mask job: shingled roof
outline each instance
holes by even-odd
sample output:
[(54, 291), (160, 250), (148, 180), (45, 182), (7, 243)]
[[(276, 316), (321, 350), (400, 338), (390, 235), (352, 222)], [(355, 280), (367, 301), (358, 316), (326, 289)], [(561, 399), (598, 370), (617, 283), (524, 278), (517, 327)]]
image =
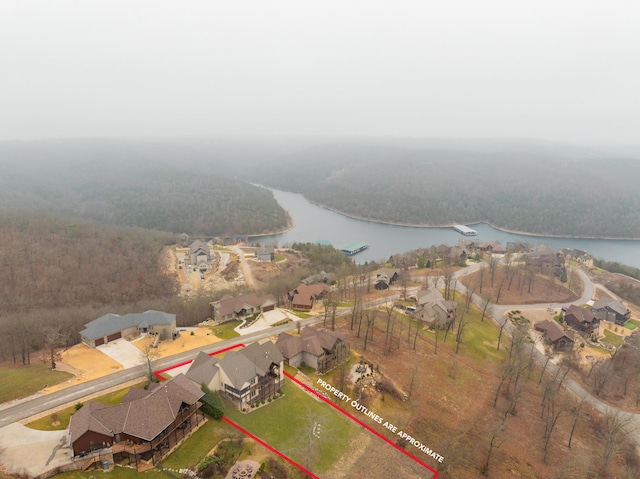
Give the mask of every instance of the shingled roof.
[(257, 376), (265, 376), (269, 371), (271, 364), (279, 365), (283, 358), (280, 352), (270, 340), (263, 344), (256, 342), (239, 350), (228, 352), (221, 360), (201, 352), (190, 366), (186, 374), (187, 378), (199, 384), (209, 384), (219, 370), (222, 370), (229, 380), (232, 386), (237, 389), (242, 389), (245, 384), (250, 382)]
[(152, 310), (141, 313), (130, 313), (122, 316), (111, 313), (106, 314), (90, 322), (85, 324), (85, 329), (80, 332), (81, 336), (91, 340), (101, 338), (134, 326), (139, 327), (143, 325), (171, 325), (175, 320), (176, 315), (168, 313)]
[(259, 297), (254, 293), (247, 294), (234, 297), (227, 295), (223, 296), (219, 301), (210, 303), (213, 306), (219, 307), (218, 312), (222, 317), (232, 313), (238, 313), (244, 309), (262, 307), (268, 303), (272, 303), (275, 304), (275, 299), (272, 295), (268, 295)]
[(589, 309), (580, 307), (576, 305), (572, 304), (568, 308), (565, 314), (565, 322), (568, 316), (572, 316), (576, 318), (579, 322), (592, 323), (596, 321), (596, 317), (594, 313)]
[(559, 325), (554, 321), (548, 320), (544, 320), (536, 324), (535, 328), (544, 331), (547, 337), (551, 342), (555, 342), (563, 337), (566, 337), (572, 341), (574, 340), (574, 336), (572, 332), (567, 332)]
[(146, 394), (136, 393), (118, 406), (107, 406), (93, 402), (89, 402), (71, 417), (69, 428), (72, 444), (89, 430), (112, 437), (116, 434), (123, 433), (149, 441), (156, 437), (175, 420), (183, 403), (190, 405), (195, 404), (205, 394), (181, 373), (150, 391), (145, 391)]
[(345, 336), (336, 331), (330, 331), (323, 329), (317, 329), (305, 328), (302, 332), (301, 336), (293, 336), (287, 333), (279, 335), (276, 346), (285, 358), (291, 358), (300, 353), (305, 352), (317, 356), (322, 355), (324, 350), (330, 351), (335, 345), (338, 340), (345, 341)]

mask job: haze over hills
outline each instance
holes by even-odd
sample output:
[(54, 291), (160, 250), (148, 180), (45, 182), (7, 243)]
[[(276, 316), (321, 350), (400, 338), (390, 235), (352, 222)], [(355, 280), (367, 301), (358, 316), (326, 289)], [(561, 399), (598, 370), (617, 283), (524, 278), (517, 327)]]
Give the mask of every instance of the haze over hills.
[[(0, 199), (4, 208), (34, 209), (66, 214), (107, 223), (208, 236), (264, 233), (282, 230), (287, 224), (286, 214), (267, 190), (248, 184), (253, 183), (302, 193), (310, 200), (346, 214), (384, 222), (431, 225), (485, 221), (502, 228), (546, 235), (640, 238), (640, 194), (636, 188), (640, 175), (639, 162), (631, 156), (621, 156), (604, 148), (585, 147), (556, 142), (519, 139), (322, 138), (280, 139), (215, 139), (121, 140), (57, 140), (0, 143)], [(623, 150), (633, 155), (633, 147)]]
[(287, 216), (269, 191), (228, 177), (218, 168), (200, 166), (204, 157), (197, 149), (178, 142), (140, 141), (66, 140), (65, 141), (11, 142), (0, 144), (0, 201), (5, 209), (35, 210), (75, 216), (108, 224), (140, 227), (172, 232), (186, 232), (192, 235), (211, 236), (239, 235), (279, 231), (287, 226)]
[(636, 188), (640, 175), (639, 162), (635, 159), (613, 156), (604, 151), (548, 142), (502, 140), (457, 142), (441, 140), (429, 142), (347, 142), (317, 146), (284, 157), (260, 168), (252, 169), (250, 178), (266, 185), (302, 193), (310, 200), (347, 214), (378, 221), (425, 225), (477, 222), (488, 222), (501, 228), (545, 235), (640, 238), (640, 195)]

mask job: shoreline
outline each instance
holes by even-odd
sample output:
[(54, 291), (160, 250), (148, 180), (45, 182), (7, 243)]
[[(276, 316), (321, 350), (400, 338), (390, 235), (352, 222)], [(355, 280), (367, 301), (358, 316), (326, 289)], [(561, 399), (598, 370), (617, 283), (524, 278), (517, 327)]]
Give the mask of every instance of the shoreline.
[[(569, 235), (548, 234), (519, 231), (497, 226), (486, 220), (478, 220), (460, 224), (470, 225), (485, 224), (497, 230), (507, 233), (540, 238), (575, 239), (603, 240), (624, 241), (640, 241), (640, 237), (634, 238), (603, 236)], [(374, 223), (415, 228), (452, 228), (456, 223), (434, 225), (416, 224), (397, 222), (379, 220), (362, 217), (344, 212), (336, 209), (316, 202), (306, 197), (301, 193), (285, 190), (280, 190), (296, 194), (300, 194), (305, 200), (314, 205), (349, 218), (367, 222)], [(254, 236), (267, 236), (281, 234), (295, 228), (295, 223), (292, 226), (279, 233), (263, 234)]]

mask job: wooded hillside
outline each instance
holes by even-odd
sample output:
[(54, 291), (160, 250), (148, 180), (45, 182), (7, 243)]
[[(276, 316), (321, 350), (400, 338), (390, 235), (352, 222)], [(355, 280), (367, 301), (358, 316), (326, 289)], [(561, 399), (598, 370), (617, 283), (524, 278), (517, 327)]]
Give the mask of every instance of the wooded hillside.
[(380, 221), (410, 224), (437, 225), (485, 221), (502, 228), (539, 234), (631, 238), (640, 238), (640, 192), (637, 188), (640, 178), (640, 162), (629, 159), (619, 159), (578, 149), (528, 148), (523, 146), (481, 151), (465, 149), (440, 149), (429, 146), (412, 148), (393, 145), (363, 143), (317, 146), (269, 163), (269, 167), (252, 170), (253, 178), (269, 186), (302, 193), (310, 200), (351, 215)]
[(0, 144), (0, 204), (7, 209), (24, 209), (66, 214), (103, 223), (138, 227), (210, 237), (217, 236), (257, 234), (282, 230), (288, 223), (287, 215), (268, 190), (225, 177), (225, 167), (212, 165), (211, 154), (203, 153), (183, 145), (165, 143), (113, 141), (78, 141), (9, 142)]

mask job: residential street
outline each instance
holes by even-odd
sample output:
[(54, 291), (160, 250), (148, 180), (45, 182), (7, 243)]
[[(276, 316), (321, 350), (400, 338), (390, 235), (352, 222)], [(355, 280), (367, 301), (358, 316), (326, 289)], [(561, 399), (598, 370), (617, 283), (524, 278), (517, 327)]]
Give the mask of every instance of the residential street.
[[(60, 407), (67, 404), (72, 405), (88, 396), (134, 380), (143, 380), (147, 374), (146, 366), (142, 365), (127, 369), (53, 393), (21, 401), (0, 411), (0, 427), (28, 418), (42, 412)], [(205, 346), (178, 354), (153, 361), (152, 366), (153, 370), (159, 370), (195, 358), (200, 351), (211, 352), (239, 344), (248, 343), (282, 333), (296, 329), (299, 322), (304, 327), (321, 321), (317, 318), (309, 318), (277, 327)]]

